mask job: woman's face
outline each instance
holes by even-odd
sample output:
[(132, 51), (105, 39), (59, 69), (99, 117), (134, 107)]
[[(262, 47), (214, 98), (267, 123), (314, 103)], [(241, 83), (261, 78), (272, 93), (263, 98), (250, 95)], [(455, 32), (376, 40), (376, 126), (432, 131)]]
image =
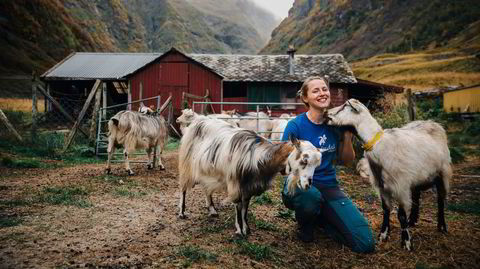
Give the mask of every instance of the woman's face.
[(331, 100), (330, 97), (330, 92), (326, 84), (323, 80), (313, 80), (308, 83), (308, 87), (307, 96), (302, 96), (304, 101), (309, 104), (310, 108), (321, 110), (327, 109), (330, 105)]

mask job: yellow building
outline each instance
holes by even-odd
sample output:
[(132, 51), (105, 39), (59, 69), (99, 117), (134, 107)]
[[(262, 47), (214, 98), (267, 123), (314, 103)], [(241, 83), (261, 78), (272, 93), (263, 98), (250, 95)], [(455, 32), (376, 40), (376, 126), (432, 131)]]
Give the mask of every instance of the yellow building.
[(448, 113), (480, 113), (480, 84), (476, 84), (478, 85), (474, 85), (445, 91), (443, 97), (444, 111)]

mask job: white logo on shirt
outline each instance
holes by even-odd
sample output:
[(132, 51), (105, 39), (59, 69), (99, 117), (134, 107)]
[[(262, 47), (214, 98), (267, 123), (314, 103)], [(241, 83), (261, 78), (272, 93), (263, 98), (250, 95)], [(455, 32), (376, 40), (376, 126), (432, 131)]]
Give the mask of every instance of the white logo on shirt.
[(319, 146), (321, 146), (325, 144), (327, 140), (327, 138), (325, 134), (324, 133), (322, 137), (321, 135), (319, 138), (320, 139), (319, 142)]

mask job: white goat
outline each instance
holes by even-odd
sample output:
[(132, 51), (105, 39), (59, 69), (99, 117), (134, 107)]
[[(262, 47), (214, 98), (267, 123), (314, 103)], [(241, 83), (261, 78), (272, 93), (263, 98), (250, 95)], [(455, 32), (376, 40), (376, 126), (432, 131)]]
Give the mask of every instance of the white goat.
[(288, 114), (284, 113), (278, 119), (272, 120), (272, 130), (271, 137), (270, 137), (272, 141), (279, 141), (282, 139), (283, 133), (287, 125), (289, 120), (292, 117)]
[(238, 125), (239, 127), (257, 132), (257, 133), (266, 138), (269, 138), (270, 134), (269, 132), (272, 131), (273, 123), (270, 119), (268, 114), (264, 112), (248, 112), (239, 118)]
[(440, 125), (432, 121), (414, 121), (400, 128), (388, 129), (384, 131), (362, 103), (354, 99), (350, 99), (344, 105), (328, 110), (329, 123), (338, 126), (349, 126), (354, 127), (358, 136), (364, 143), (365, 154), (374, 180), (374, 185), (378, 190), (381, 198), (384, 213), (382, 227), (379, 236), (380, 241), (386, 240), (390, 231), (389, 216), (393, 198), (399, 202), (398, 216), (401, 226), (402, 246), (408, 250), (413, 250), (411, 236), (408, 230), (408, 226), (414, 226), (418, 219), (420, 192), (435, 186), (437, 190), (438, 213), (437, 218), (437, 229), (442, 232), (448, 232), (444, 216), (444, 201), (449, 190), (449, 184), (452, 174), (450, 153), (448, 148), (446, 132)]
[(127, 111), (120, 111), (109, 120), (108, 125), (108, 149), (107, 147), (108, 157), (106, 171), (109, 175), (111, 173), (110, 162), (117, 145), (124, 145), (125, 169), (129, 175), (135, 175), (131, 169), (129, 163), (129, 155), (137, 149), (146, 149), (148, 156), (148, 170), (154, 167), (151, 157), (152, 150), (157, 148), (158, 160), (158, 164), (161, 170), (165, 169), (161, 159), (161, 155), (168, 138), (167, 127), (163, 116), (154, 114), (150, 115), (144, 115), (152, 109), (146, 107), (142, 107), (146, 110), (141, 112)]
[[(185, 130), (196, 117), (202, 115), (200, 115), (196, 113), (191, 109), (186, 109), (182, 110), (182, 115), (177, 118), (176, 121), (179, 125), (182, 135), (185, 134)], [(236, 127), (238, 126), (238, 122), (239, 120), (237, 116), (226, 113), (221, 113), (223, 114), (211, 114), (206, 116), (206, 117), (214, 119), (219, 119), (223, 120), (231, 125)]]
[(236, 217), (236, 234), (246, 236), (249, 232), (247, 217), (249, 202), (252, 196), (259, 195), (268, 189), (274, 176), (283, 169), (288, 172), (292, 172), (296, 179), (295, 184), (304, 190), (310, 187), (315, 167), (321, 163), (321, 152), (309, 142), (292, 139), (293, 141), (273, 144), (252, 131), (232, 126), (222, 121), (197, 115), (186, 130), (180, 142), (179, 157), (179, 184), (181, 195), (179, 205), (181, 219), (185, 217), (185, 198), (187, 190), (193, 188), (195, 184), (200, 183), (204, 188), (209, 215), (218, 215), (213, 203), (212, 194), (217, 190), (227, 190), (228, 200), (235, 203)]

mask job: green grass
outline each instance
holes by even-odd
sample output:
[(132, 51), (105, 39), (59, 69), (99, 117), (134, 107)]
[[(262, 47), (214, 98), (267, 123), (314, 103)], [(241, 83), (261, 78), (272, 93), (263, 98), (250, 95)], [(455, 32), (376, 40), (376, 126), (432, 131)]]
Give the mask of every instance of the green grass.
[(464, 201), (462, 202), (454, 203), (450, 203), (447, 205), (447, 209), (457, 212), (471, 214), (480, 215), (480, 201)]
[(274, 258), (274, 253), (273, 249), (269, 246), (251, 242), (241, 239), (243, 240), (235, 240), (234, 242), (237, 246), (238, 252), (241, 254), (247, 255), (249, 257), (257, 261), (272, 260), (270, 259)]
[(34, 202), (30, 200), (20, 199), (13, 199), (11, 200), (0, 200), (0, 209), (2, 206), (7, 207), (18, 207), (30, 205)]
[(274, 204), (274, 202), (272, 198), (270, 193), (266, 192), (265, 192), (258, 196), (257, 196), (253, 199), (253, 203), (255, 204), (264, 205), (270, 205)]
[(39, 194), (39, 202), (55, 205), (69, 205), (78, 207), (83, 208), (93, 206), (86, 198), (89, 193), (84, 187), (78, 186), (63, 186), (61, 187), (48, 187), (44, 188), (42, 193)]
[(147, 193), (143, 191), (134, 191), (130, 190), (127, 186), (123, 186), (119, 187), (114, 190), (114, 194), (117, 196), (124, 197), (132, 198), (139, 197), (147, 195)]
[(12, 216), (13, 217), (5, 216), (0, 216), (0, 228), (11, 227), (13, 227), (18, 225), (22, 223), (22, 219), (18, 217)]
[(279, 230), (277, 226), (274, 224), (273, 224), (261, 219), (255, 219), (255, 221), (254, 221), (257, 228), (260, 229), (270, 231), (277, 231)]
[(276, 217), (277, 217), (288, 220), (290, 219), (293, 220), (295, 219), (294, 215), (294, 211), (289, 209), (284, 208), (284, 209), (278, 211), (276, 215)]
[(9, 157), (3, 157), (1, 161), (1, 165), (5, 167), (12, 168), (38, 168), (42, 167), (42, 163), (35, 159), (13, 159)]
[(167, 144), (165, 146), (165, 150), (167, 151), (171, 151), (175, 150), (179, 148), (180, 140), (176, 138), (169, 137), (168, 140)]
[(186, 260), (183, 264), (184, 267), (189, 267), (194, 263), (196, 263), (204, 261), (212, 262), (216, 261), (217, 257), (217, 255), (203, 249), (196, 246), (190, 245), (186, 245), (188, 246), (182, 246), (178, 249), (177, 253), (182, 257), (186, 259)]

